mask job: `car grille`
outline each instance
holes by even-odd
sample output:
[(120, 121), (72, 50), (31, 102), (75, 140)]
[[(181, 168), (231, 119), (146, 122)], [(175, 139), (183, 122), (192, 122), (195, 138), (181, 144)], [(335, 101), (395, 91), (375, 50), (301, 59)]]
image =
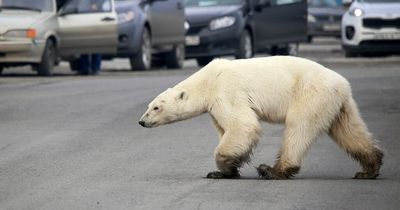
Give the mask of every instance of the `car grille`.
[(389, 19), (371, 18), (366, 18), (364, 19), (363, 20), (363, 26), (369, 28), (374, 28), (376, 29), (388, 27), (396, 28), (400, 28), (400, 18), (394, 19)]
[(400, 40), (369, 40), (365, 41), (362, 41), (360, 44), (360, 46), (389, 46), (393, 47), (398, 46), (396, 47), (400, 48)]

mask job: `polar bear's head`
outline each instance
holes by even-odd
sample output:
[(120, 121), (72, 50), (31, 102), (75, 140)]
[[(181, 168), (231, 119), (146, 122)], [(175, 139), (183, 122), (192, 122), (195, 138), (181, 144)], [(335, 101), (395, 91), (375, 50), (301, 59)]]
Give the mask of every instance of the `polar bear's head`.
[(165, 91), (156, 97), (148, 106), (147, 110), (140, 119), (139, 124), (145, 127), (150, 128), (186, 119), (192, 116), (191, 108), (188, 101), (189, 95), (185, 92), (187, 91), (170, 88)]

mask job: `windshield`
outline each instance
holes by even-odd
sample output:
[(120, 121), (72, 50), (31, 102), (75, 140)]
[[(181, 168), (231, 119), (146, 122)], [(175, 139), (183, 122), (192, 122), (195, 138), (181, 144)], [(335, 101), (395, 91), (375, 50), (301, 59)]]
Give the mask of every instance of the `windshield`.
[(53, 0), (0, 0), (0, 9), (14, 9), (25, 10), (44, 11), (52, 11), (53, 9)]
[(231, 5), (237, 5), (242, 3), (242, 0), (185, 0), (185, 6), (190, 7), (201, 7), (214, 6)]
[(359, 2), (372, 3), (393, 3), (397, 2), (395, 3), (400, 3), (400, 0), (358, 0)]
[(337, 7), (342, 6), (341, 3), (341, 1), (337, 0), (308, 0), (308, 5), (312, 7)]

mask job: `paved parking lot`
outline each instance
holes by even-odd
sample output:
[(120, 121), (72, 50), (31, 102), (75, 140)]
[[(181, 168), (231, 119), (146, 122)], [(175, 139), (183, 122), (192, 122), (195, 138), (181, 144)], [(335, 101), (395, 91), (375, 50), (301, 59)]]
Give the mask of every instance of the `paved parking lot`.
[(130, 72), (127, 60), (106, 61), (101, 75), (92, 77), (75, 76), (64, 63), (58, 68), (54, 77), (38, 77), (27, 68), (6, 69), (0, 83), (0, 209), (280, 209), (361, 209), (400, 209), (400, 169), (398, 165), (400, 158), (400, 123), (400, 56), (374, 58), (345, 58), (337, 40), (319, 39), (313, 44), (300, 45), (300, 55), (318, 61), (345, 76), (352, 84), (354, 96), (365, 120), (375, 137), (380, 140), (386, 154), (380, 178), (376, 180), (352, 180), (352, 175), (360, 168), (325, 135), (320, 137), (307, 155), (299, 175), (294, 180), (260, 180), (253, 167), (263, 163), (272, 164), (280, 144), (283, 126), (263, 124), (264, 134), (254, 154), (253, 161), (242, 169), (243, 178), (234, 180), (210, 180), (203, 177), (210, 171), (215, 170), (213, 152), (218, 140), (210, 118), (206, 115), (190, 120), (154, 129), (143, 129), (136, 123), (150, 100), (160, 92), (186, 78), (197, 69), (193, 60), (186, 61), (184, 70), (170, 70), (160, 69), (143, 72)]

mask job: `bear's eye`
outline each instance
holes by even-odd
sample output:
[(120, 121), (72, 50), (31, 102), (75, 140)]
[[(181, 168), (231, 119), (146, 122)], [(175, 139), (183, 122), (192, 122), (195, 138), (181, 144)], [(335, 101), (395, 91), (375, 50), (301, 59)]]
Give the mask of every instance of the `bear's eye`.
[(154, 110), (159, 110), (159, 106), (158, 108), (157, 106), (152, 109)]

